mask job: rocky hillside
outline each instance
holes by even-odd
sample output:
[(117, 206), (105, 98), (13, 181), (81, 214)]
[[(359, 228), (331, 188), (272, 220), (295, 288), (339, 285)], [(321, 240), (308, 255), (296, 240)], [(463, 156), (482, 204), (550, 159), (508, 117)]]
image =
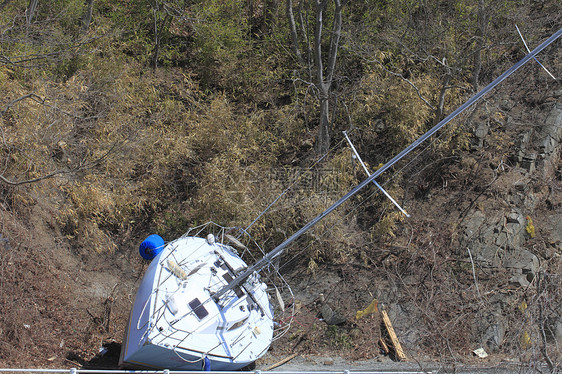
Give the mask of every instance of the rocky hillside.
[[(310, 38), (292, 40), (290, 23), (279, 1), (24, 1), (10, 0), (0, 3), (0, 105), (0, 367), (115, 367), (131, 303), (147, 263), (138, 256), (138, 243), (152, 232), (171, 240), (194, 224), (212, 220), (221, 224), (247, 227), (273, 200), (277, 203), (252, 227), (251, 234), (266, 248), (273, 248), (365, 178), (340, 131), (347, 130), (371, 170), (385, 162), (527, 53), (513, 25), (517, 22), (530, 46), (538, 45), (560, 27), (562, 14), (559, 1), (430, 1), (417, 4), (405, 0), (373, 3), (347, 2), (329, 101), (329, 152), (318, 152), (323, 100)], [(371, 185), (291, 246), (282, 259), (281, 268), (295, 292), (295, 317), (290, 332), (271, 347), (272, 356), (334, 354), (346, 360), (383, 359), (377, 339), (383, 334), (377, 312), (358, 319), (355, 314), (376, 300), (388, 313), (410, 361), (431, 360), (445, 366), (469, 361), (486, 366), (503, 362), (554, 372), (562, 366), (562, 86), (533, 60), (399, 164), (382, 174), (379, 181), (412, 216), (406, 218)], [(560, 39), (537, 57), (553, 75), (562, 76)], [(312, 26), (316, 20), (312, 1), (292, 6)], [(332, 41), (326, 31), (317, 51), (329, 51)], [(328, 1), (326, 22), (336, 19), (337, 9)], [(476, 348), (483, 348), (490, 358), (474, 358)]]
[[(546, 362), (554, 368), (560, 365), (561, 314), (562, 298), (560, 287), (562, 268), (561, 250), (562, 216), (561, 130), (562, 118), (560, 88), (556, 83), (553, 90), (545, 91), (541, 101), (530, 106), (523, 100), (511, 101), (505, 87), (486, 103), (492, 115), (485, 115), (481, 106), (472, 122), (472, 148), (455, 162), (436, 165), (427, 173), (435, 173), (438, 179), (431, 187), (411, 185), (407, 191), (406, 205), (412, 216), (400, 225), (399, 234), (385, 245), (361, 248), (357, 257), (348, 259), (347, 263), (325, 269), (316, 277), (307, 277), (297, 285), (300, 302), (305, 306), (297, 317), (296, 336), (291, 336), (293, 347), (306, 347), (314, 352), (347, 352), (354, 359), (375, 358), (378, 352), (377, 340), (381, 333), (376, 315), (367, 321), (354, 319), (356, 311), (364, 309), (374, 297), (386, 308), (408, 355), (415, 360), (437, 359), (442, 363), (471, 362), (474, 349), (481, 348), (505, 363), (535, 367)], [(317, 294), (322, 292), (330, 308), (346, 318), (345, 325), (320, 328), (313, 318), (323, 313)], [(489, 358), (473, 362), (489, 366)]]

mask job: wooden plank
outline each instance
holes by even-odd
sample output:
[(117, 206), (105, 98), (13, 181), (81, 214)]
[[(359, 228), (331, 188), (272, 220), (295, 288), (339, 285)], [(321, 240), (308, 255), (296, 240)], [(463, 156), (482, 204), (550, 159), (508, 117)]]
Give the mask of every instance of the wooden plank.
[(271, 371), (271, 370), (280, 366), (286, 363), (294, 358), (298, 356), (298, 353), (295, 353), (291, 355), (274, 364), (273, 364), (262, 370), (265, 371)]
[(402, 361), (406, 360), (406, 355), (405, 355), (398, 339), (392, 325), (388, 315), (385, 310), (381, 310), (381, 314), (387, 331), (395, 351), (396, 357), (398, 360)]
[(383, 338), (379, 338), (379, 342), (378, 340), (379, 345), (383, 351), (385, 355), (387, 355), (391, 352), (390, 351), (386, 343)]

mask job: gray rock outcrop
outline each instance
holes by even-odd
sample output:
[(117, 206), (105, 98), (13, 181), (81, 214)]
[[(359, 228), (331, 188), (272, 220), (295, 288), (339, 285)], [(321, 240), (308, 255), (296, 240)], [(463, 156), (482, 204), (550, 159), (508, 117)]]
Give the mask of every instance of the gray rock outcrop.
[[(497, 201), (497, 196), (505, 199), (488, 210), (486, 204), (472, 209), (461, 223), (460, 250), (466, 256), (471, 255), (471, 259), (476, 267), (485, 271), (506, 274), (504, 283), (507, 288), (536, 287), (535, 276), (546, 268), (540, 263), (559, 258), (562, 253), (562, 214), (555, 208), (561, 205), (559, 198), (553, 203), (550, 214), (547, 210), (540, 218), (541, 236), (546, 248), (539, 253), (533, 253), (535, 247), (528, 243), (535, 234), (529, 220), (528, 214), (536, 218), (536, 209), (549, 193), (544, 193), (537, 189), (538, 181), (552, 180), (559, 172), (560, 158), (562, 154), (562, 103), (553, 103), (544, 122), (533, 124), (515, 141), (515, 153), (511, 155), (512, 167), (501, 177), (503, 184), (499, 183), (496, 192), (496, 198), (488, 201)], [(479, 323), (478, 330), (482, 346), (489, 352), (496, 351), (502, 344), (508, 328), (505, 307), (510, 303), (521, 302), (506, 294), (499, 293), (486, 300), (492, 311), (484, 316)], [(551, 315), (547, 325), (551, 341), (562, 343), (562, 316), (559, 312)], [(473, 148), (479, 148), (486, 144), (486, 138), (489, 134), (488, 125), (477, 124), (473, 132)], [(542, 191), (550, 191), (548, 186)]]
[[(516, 144), (518, 150), (513, 158), (517, 165), (531, 173), (535, 171), (537, 167), (540, 167), (543, 175), (551, 175), (555, 170), (561, 152), (562, 144), (562, 103), (555, 103), (549, 113), (544, 123), (532, 128), (521, 135)], [(475, 132), (475, 136), (482, 135), (482, 132)], [(482, 139), (477, 142), (481, 143)]]

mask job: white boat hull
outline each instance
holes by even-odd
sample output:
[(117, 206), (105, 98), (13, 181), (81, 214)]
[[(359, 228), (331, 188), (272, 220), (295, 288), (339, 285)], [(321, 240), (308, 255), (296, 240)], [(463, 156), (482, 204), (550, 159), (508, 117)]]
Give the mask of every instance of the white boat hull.
[(182, 237), (166, 245), (163, 251), (152, 260), (139, 287), (129, 319), (120, 357), (120, 367), (183, 370), (201, 370), (205, 361), (210, 364), (211, 370), (236, 370), (247, 366), (263, 355), (270, 346), (273, 336), (273, 315), (265, 285), (256, 273), (242, 285), (227, 292), (216, 301), (211, 296), (231, 281), (246, 265), (231, 247), (196, 237)]

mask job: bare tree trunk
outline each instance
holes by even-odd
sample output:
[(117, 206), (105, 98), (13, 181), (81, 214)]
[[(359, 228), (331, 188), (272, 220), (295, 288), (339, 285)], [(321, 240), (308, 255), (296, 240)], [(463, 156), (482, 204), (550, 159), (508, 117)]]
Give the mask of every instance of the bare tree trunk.
[(92, 17), (94, 0), (85, 0), (86, 9), (82, 18), (81, 36), (87, 34)]
[(450, 88), (449, 85), (452, 75), (451, 69), (448, 65), (444, 67), (448, 70), (447, 71), (443, 79), (439, 96), (439, 101), (437, 106), (435, 112), (434, 124), (436, 124), (442, 119), (444, 110), (445, 98), (447, 90)]
[(329, 107), (329, 98), (325, 96), (320, 98), (320, 115), (319, 132), (318, 130), (316, 149), (317, 153), (322, 155), (329, 151), (331, 138), (330, 135), (330, 130)]
[(472, 84), (474, 92), (478, 92), (479, 88), (479, 78), (482, 66), (481, 57), (484, 46), (485, 29), (487, 21), (484, 6), (485, 8), (484, 0), (478, 0), (477, 22), (476, 49), (474, 53), (473, 62)]
[(305, 16), (304, 11), (305, 0), (300, 0), (297, 8), (298, 10), (299, 19), (298, 23), (300, 28), (303, 40), (306, 46), (306, 62), (308, 70), (307, 73), (310, 80), (313, 80), (313, 52), (311, 47), (308, 22), (307, 21), (308, 17)]
[(328, 76), (327, 80), (331, 86), (333, 80), (333, 76), (335, 71), (337, 55), (340, 41), (341, 37), (342, 17), (342, 9), (341, 0), (334, 0), (335, 6), (336, 7), (334, 17), (333, 27), (331, 37), (330, 50), (328, 64), (328, 68), (327, 72)]
[(38, 0), (29, 0), (29, 5), (27, 10), (26, 11), (26, 17), (27, 25), (30, 25), (32, 21), (36, 11), (38, 4)]
[[(307, 32), (308, 24), (303, 13), (305, 0), (300, 0), (297, 7), (298, 17), (298, 28), (293, 9), (293, 0), (287, 0), (286, 7), (286, 12), (288, 20), (292, 50), (297, 59), (299, 64), (306, 67), (312, 84), (316, 87), (320, 110), (316, 147), (316, 153), (325, 154), (330, 149), (330, 102), (331, 90), (336, 64), (339, 43), (341, 38), (342, 16), (342, 7), (341, 0), (312, 0), (310, 4), (314, 1), (315, 23), (313, 41), (310, 40)], [(334, 15), (330, 39), (330, 45), (327, 58), (323, 55), (322, 45), (325, 11), (330, 1), (334, 3)], [(305, 60), (300, 48), (301, 45), (305, 45), (307, 55)]]
[(157, 7), (158, 5), (156, 1), (156, 7), (153, 7), (154, 29), (154, 46), (151, 57), (151, 66), (154, 71), (157, 67), (157, 63), (159, 55), (160, 49), (160, 42), (158, 26), (158, 11)]
[(160, 9), (158, 0), (157, 2), (156, 0), (152, 6), (154, 23), (154, 47), (151, 56), (150, 64), (153, 69), (157, 68), (159, 56), (161, 45), (162, 34), (168, 23), (171, 19), (170, 14), (166, 13), (161, 21), (159, 15)]
[(317, 153), (322, 154), (326, 153), (330, 147), (330, 134), (329, 101), (330, 91), (335, 70), (339, 42), (341, 37), (342, 13), (341, 0), (334, 0), (335, 11), (329, 53), (326, 71), (326, 76), (324, 76), (324, 67), (322, 57), (322, 50), (321, 42), (322, 38), (324, 10), (328, 0), (316, 0), (316, 26), (315, 35), (314, 56), (316, 64), (316, 82), (319, 92), (320, 114), (320, 120), (316, 148)]
[(324, 71), (322, 57), (322, 47), (321, 43), (322, 39), (324, 9), (327, 2), (320, 0), (316, 0), (316, 22), (314, 46), (314, 57), (316, 65), (316, 83), (319, 91), (320, 113), (320, 120), (317, 137), (316, 148), (318, 154), (325, 154), (329, 149), (330, 138), (329, 113), (329, 84), (324, 81)]
[(286, 11), (289, 24), (291, 41), (292, 48), (295, 55), (299, 64), (305, 64), (298, 44), (298, 36), (294, 17), (292, 0), (287, 0)]
[(278, 0), (265, 0), (263, 5), (264, 7), (263, 16), (262, 14), (263, 20), (262, 24), (264, 28), (262, 32), (268, 32), (274, 28), (277, 17), (278, 10), (279, 4)]

